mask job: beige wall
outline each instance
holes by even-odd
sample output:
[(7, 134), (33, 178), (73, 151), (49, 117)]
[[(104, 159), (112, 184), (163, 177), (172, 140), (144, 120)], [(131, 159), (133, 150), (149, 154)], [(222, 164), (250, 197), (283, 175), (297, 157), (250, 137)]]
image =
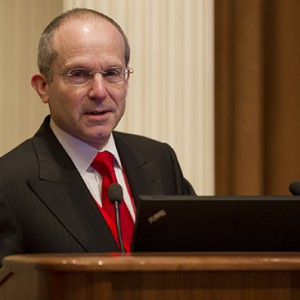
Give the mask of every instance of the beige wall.
[(0, 156), (18, 144), (26, 138), (32, 136), (37, 129), (48, 110), (46, 106), (42, 104), (32, 88), (30, 82), (32, 74), (37, 71), (36, 61), (37, 45), (40, 33), (50, 20), (56, 15), (62, 11), (62, 0), (2, 0), (0, 12), (0, 38), (1, 42), (0, 51), (0, 66), (1, 66), (0, 79)]

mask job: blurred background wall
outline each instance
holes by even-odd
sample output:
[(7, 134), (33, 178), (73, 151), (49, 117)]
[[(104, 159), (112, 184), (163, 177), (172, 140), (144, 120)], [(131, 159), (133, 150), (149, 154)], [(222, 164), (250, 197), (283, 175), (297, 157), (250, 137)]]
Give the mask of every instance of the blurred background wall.
[(0, 63), (1, 67), (0, 78), (0, 156), (25, 139), (32, 136), (39, 127), (47, 112), (47, 107), (39, 100), (31, 86), (31, 77), (37, 70), (37, 44), (42, 30), (51, 19), (62, 11), (62, 4), (60, 0), (5, 0), (1, 1), (0, 18)]
[(300, 61), (299, 57), (300, 49), (300, 20), (299, 16), (300, 8), (300, 1), (296, 0), (215, 0), (215, 150), (216, 194), (289, 194), (288, 187), (291, 181), (300, 179), (300, 117)]

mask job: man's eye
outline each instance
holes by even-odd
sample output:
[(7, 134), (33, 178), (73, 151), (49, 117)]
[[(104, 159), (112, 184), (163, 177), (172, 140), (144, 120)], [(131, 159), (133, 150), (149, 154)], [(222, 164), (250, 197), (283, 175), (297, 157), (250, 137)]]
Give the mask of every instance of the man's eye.
[(119, 69), (115, 68), (114, 69), (110, 69), (106, 70), (102, 73), (105, 73), (103, 74), (105, 77), (109, 77), (120, 76), (121, 72)]
[(68, 76), (74, 78), (88, 78), (89, 76), (89, 71), (85, 70), (73, 70), (69, 72), (68, 71)]

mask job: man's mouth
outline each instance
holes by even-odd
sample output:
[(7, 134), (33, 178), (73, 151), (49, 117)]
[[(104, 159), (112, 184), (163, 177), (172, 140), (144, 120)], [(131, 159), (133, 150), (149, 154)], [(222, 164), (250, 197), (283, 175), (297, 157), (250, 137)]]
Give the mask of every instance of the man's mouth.
[(85, 114), (91, 115), (95, 115), (95, 116), (99, 115), (103, 115), (109, 111), (99, 111), (101, 112), (95, 111), (91, 111), (93, 112), (88, 112)]

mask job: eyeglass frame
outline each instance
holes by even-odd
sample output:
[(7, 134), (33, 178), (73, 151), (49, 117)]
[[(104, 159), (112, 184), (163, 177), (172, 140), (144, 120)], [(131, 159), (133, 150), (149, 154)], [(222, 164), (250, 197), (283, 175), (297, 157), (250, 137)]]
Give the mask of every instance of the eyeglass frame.
[[(116, 84), (116, 85), (124, 83), (128, 78), (130, 73), (131, 75), (134, 71), (131, 67), (127, 66), (127, 67), (123, 69), (124, 79), (118, 82), (110, 82), (106, 79), (110, 77), (105, 77), (106, 73), (110, 70), (117, 69), (119, 69), (119, 67), (113, 67), (106, 69), (108, 70), (100, 71), (101, 70), (95, 71), (89, 71), (88, 69), (80, 68), (76, 69), (72, 69), (68, 71), (65, 73), (61, 73), (53, 71), (55, 74), (65, 77), (69, 84), (76, 87), (82, 87), (88, 85), (92, 80), (97, 73), (101, 74), (106, 83), (113, 85)], [(73, 71), (87, 71), (88, 78), (86, 82), (78, 84), (75, 83), (75, 84), (70, 81), (71, 76)]]

